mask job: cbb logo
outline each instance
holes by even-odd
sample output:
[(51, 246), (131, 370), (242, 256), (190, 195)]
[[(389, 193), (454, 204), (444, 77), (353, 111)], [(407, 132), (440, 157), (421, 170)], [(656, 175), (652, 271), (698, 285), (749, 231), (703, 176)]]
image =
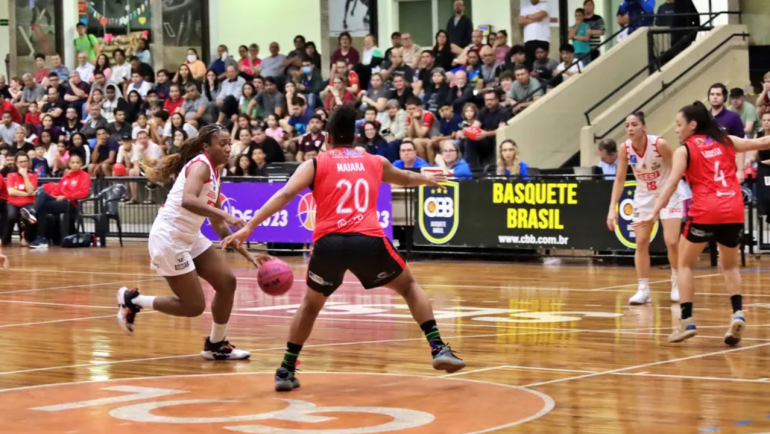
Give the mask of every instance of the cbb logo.
[[(624, 184), (624, 188), (618, 205), (617, 206), (618, 221), (615, 226), (615, 233), (619, 241), (628, 248), (633, 249), (637, 247), (635, 234), (632, 226), (635, 209), (634, 197), (637, 184), (637, 181), (629, 181)], [(654, 240), (659, 228), (659, 222), (656, 221), (651, 232), (650, 241)]]
[(425, 215), (431, 218), (441, 217), (442, 218), (451, 218), (454, 214), (454, 200), (449, 197), (428, 197), (424, 203), (424, 211)]

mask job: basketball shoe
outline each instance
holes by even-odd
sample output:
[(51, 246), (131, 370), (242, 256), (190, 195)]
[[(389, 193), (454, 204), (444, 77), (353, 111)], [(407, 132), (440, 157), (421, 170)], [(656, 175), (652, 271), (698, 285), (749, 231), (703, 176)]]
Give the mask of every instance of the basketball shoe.
[(730, 327), (724, 337), (724, 341), (727, 345), (734, 346), (740, 342), (742, 338), (742, 333), (746, 326), (745, 319), (744, 315), (742, 311), (738, 311), (732, 314)]
[(671, 278), (671, 290), (670, 297), (672, 302), (679, 302), (680, 299), (677, 279), (674, 275)]
[(300, 382), (296, 377), (294, 372), (292, 372), (285, 368), (281, 367), (276, 371), (275, 380), (275, 391), (282, 392), (291, 391), (296, 388), (300, 388)]
[(432, 352), (433, 360), (432, 364), (435, 370), (443, 370), (448, 373), (453, 373), (463, 369), (466, 365), (464, 361), (455, 355), (455, 354), (449, 345), (438, 346), (438, 345), (432, 348)]
[(692, 317), (685, 320), (680, 320), (680, 325), (668, 338), (668, 343), (675, 343), (682, 342), (697, 335), (697, 331), (696, 326)]
[(250, 353), (247, 351), (237, 349), (234, 345), (230, 344), (226, 339), (221, 342), (216, 343), (212, 343), (207, 336), (204, 349), (201, 353), (202, 357), (207, 360), (241, 360), (250, 358)]
[(131, 290), (125, 287), (121, 287), (118, 291), (117, 295), (118, 309), (117, 317), (118, 323), (124, 332), (129, 335), (133, 335), (134, 331), (134, 323), (136, 314), (140, 312), (142, 308), (134, 304), (132, 301), (141, 294), (139, 292), (136, 288)]
[(629, 299), (629, 305), (643, 305), (646, 303), (651, 303), (650, 289), (648, 286), (644, 286), (640, 285), (636, 294)]

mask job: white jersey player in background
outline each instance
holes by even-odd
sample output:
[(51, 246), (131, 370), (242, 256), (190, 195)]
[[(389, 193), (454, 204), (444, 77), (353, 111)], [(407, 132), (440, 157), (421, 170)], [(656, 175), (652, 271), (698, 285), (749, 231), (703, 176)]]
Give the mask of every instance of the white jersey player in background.
[[(659, 191), (665, 184), (671, 171), (673, 151), (663, 138), (647, 134), (643, 112), (637, 112), (627, 117), (625, 127), (628, 140), (619, 147), (617, 174), (613, 186), (610, 207), (607, 219), (607, 227), (613, 232), (618, 222), (618, 203), (623, 190), (629, 165), (637, 181), (633, 204), (633, 222), (637, 222), (646, 218), (654, 208)], [(671, 301), (679, 302), (679, 293), (677, 283), (678, 261), (678, 245), (683, 214), (683, 199), (684, 191), (680, 188), (671, 198), (667, 205), (660, 213), (660, 221), (672, 271), (671, 280)], [(635, 264), (638, 280), (638, 292), (628, 300), (631, 305), (640, 305), (651, 302), (649, 282), (650, 264), (649, 249), (653, 225), (633, 228), (636, 241)]]
[[(202, 235), (201, 228), (207, 217), (214, 231), (223, 239), (232, 234), (229, 225), (240, 230), (246, 223), (221, 210), (219, 167), (229, 160), (231, 145), (230, 134), (220, 124), (202, 127), (197, 136), (183, 143), (178, 153), (162, 158), (155, 167), (143, 167), (150, 180), (157, 183), (167, 182), (176, 174), (176, 180), (152, 227), (149, 238), (149, 250), (152, 268), (167, 281), (175, 296), (142, 296), (137, 289), (120, 288), (118, 292), (118, 322), (126, 333), (133, 334), (135, 316), (142, 309), (153, 309), (173, 316), (198, 317), (204, 312), (206, 304), (199, 277), (207, 281), (216, 292), (211, 304), (212, 328), (201, 355), (208, 360), (232, 360), (249, 358), (250, 354), (246, 351), (238, 350), (226, 340), (226, 329), (232, 309), (237, 280), (224, 261), (223, 253), (217, 251), (209, 240)], [(257, 267), (270, 257), (264, 256), (255, 257), (240, 245), (237, 251)]]

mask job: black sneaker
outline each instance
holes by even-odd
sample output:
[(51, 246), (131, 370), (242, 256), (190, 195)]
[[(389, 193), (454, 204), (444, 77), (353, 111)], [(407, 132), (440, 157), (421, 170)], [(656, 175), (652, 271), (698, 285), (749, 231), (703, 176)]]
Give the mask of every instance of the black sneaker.
[(229, 343), (226, 339), (221, 342), (216, 343), (212, 343), (208, 337), (207, 338), (201, 355), (204, 359), (211, 360), (239, 360), (248, 359), (251, 354), (247, 351), (238, 349), (233, 345)]
[(30, 248), (35, 249), (46, 249), (49, 247), (46, 239), (42, 237), (38, 237), (29, 246)]
[(439, 370), (443, 370), (448, 373), (453, 373), (463, 369), (466, 365), (464, 361), (458, 357), (456, 355), (450, 347), (449, 345), (444, 345), (432, 348), (433, 364), (434, 369)]
[(127, 287), (123, 287), (118, 290), (117, 296), (118, 308), (117, 320), (122, 330), (129, 335), (133, 335), (134, 331), (134, 325), (136, 314), (140, 312), (142, 308), (136, 305), (131, 301), (140, 295), (139, 291), (136, 289), (129, 290)]
[(21, 209), (20, 207), (20, 214), (23, 220), (24, 219), (28, 223), (33, 225), (37, 223), (37, 220), (35, 215), (34, 210), (31, 211), (26, 208), (22, 207)]
[(275, 382), (275, 390), (279, 392), (284, 392), (291, 391), (296, 388), (300, 388), (300, 382), (295, 376), (295, 372), (290, 372), (286, 367), (281, 367), (276, 371)]

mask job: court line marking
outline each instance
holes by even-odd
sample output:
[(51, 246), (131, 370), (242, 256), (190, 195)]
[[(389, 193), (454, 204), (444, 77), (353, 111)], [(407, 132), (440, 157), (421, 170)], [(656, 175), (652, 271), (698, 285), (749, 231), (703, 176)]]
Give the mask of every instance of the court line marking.
[(605, 371), (554, 380), (529, 384), (521, 387), (535, 387), (553, 384), (568, 381), (577, 380), (622, 372), (654, 366), (690, 360), (717, 355), (743, 351), (763, 347), (770, 346), (770, 342), (766, 343), (720, 351), (679, 358), (666, 360), (644, 364), (632, 366)]
[(96, 309), (115, 309), (115, 306), (107, 306), (89, 305), (67, 304), (60, 303), (42, 302), (27, 301), (17, 300), (8, 300), (0, 299), (0, 303), (20, 304), (31, 305), (39, 305), (61, 307), (89, 308)]
[[(476, 380), (448, 378), (443, 378), (439, 376), (429, 376), (414, 374), (381, 373), (367, 372), (328, 372), (306, 371), (302, 375), (361, 375), (417, 378), (431, 380), (443, 380), (469, 382), (496, 386), (519, 390), (539, 397), (543, 402), (543, 407), (537, 412), (529, 417), (506, 424), (479, 431), (475, 431), (467, 434), (482, 434), (526, 423), (539, 418), (550, 412), (555, 406), (555, 401), (547, 394), (534, 390), (530, 390), (520, 386)], [(0, 393), (42, 388), (70, 386), (84, 384), (121, 382), (175, 378), (200, 378), (222, 376), (257, 375), (273, 374), (272, 370), (268, 372), (228, 373), (181, 375), (146, 377), (119, 379), (98, 380), (64, 383), (56, 383), (21, 387), (9, 389), (0, 389)]]
[(101, 275), (135, 276), (142, 277), (158, 277), (158, 274), (142, 273), (138, 273), (128, 272), (124, 273), (114, 272), (97, 272), (85, 271), (69, 270), (47, 269), (35, 269), (15, 268), (11, 267), (3, 272), (6, 273), (18, 271), (25, 272), (34, 272), (41, 273), (52, 272), (66, 274), (78, 274)]
[[(48, 367), (23, 370), (0, 372), (0, 376), (25, 373), (77, 368), (130, 363), (134, 363), (163, 360), (196, 357), (200, 357), (200, 353), (177, 355), (147, 358), (107, 361), (95, 361), (91, 363)], [(424, 337), (418, 338), (409, 338), (385, 340), (345, 342), (324, 344), (304, 345), (303, 349), (314, 348), (321, 348), (367, 344), (388, 343), (419, 341), (425, 341)], [(550, 333), (550, 331), (540, 331), (542, 332), (524, 333), (493, 334), (475, 335), (459, 335), (446, 337), (443, 339), (468, 339), (488, 337), (523, 335), (536, 335)], [(263, 348), (246, 350), (252, 353), (260, 352), (281, 351), (285, 351), (286, 347), (284, 345), (279, 347)]]
[(38, 325), (58, 323), (78, 321), (84, 320), (101, 319), (110, 317), (114, 318), (117, 315), (102, 315), (104, 316), (99, 316), (85, 317), (55, 320), (37, 322), (0, 325), (0, 329), (14, 327)]
[[(750, 383), (767, 383), (768, 379), (751, 379), (701, 376), (695, 376), (664, 374), (654, 374), (646, 372), (631, 373), (625, 372), (619, 372), (608, 375), (621, 376), (646, 377), (696, 380), (713, 381), (739, 382)], [(572, 369), (551, 368), (513, 365), (505, 365), (501, 366), (493, 367), (469, 371), (463, 371), (453, 374), (444, 375), (440, 377), (448, 377), (475, 373), (501, 369), (517, 370), (540, 371), (568, 373), (595, 374), (603, 372), (601, 371), (580, 370)]]
[(32, 292), (38, 292), (52, 290), (80, 288), (92, 287), (108, 285), (119, 285), (123, 284), (127, 282), (143, 282), (154, 281), (164, 279), (161, 277), (156, 277), (152, 279), (131, 279), (118, 281), (99, 283), (80, 285), (75, 285), (55, 287), (41, 288), (7, 291), (0, 291), (0, 295), (7, 294), (27, 293)]

